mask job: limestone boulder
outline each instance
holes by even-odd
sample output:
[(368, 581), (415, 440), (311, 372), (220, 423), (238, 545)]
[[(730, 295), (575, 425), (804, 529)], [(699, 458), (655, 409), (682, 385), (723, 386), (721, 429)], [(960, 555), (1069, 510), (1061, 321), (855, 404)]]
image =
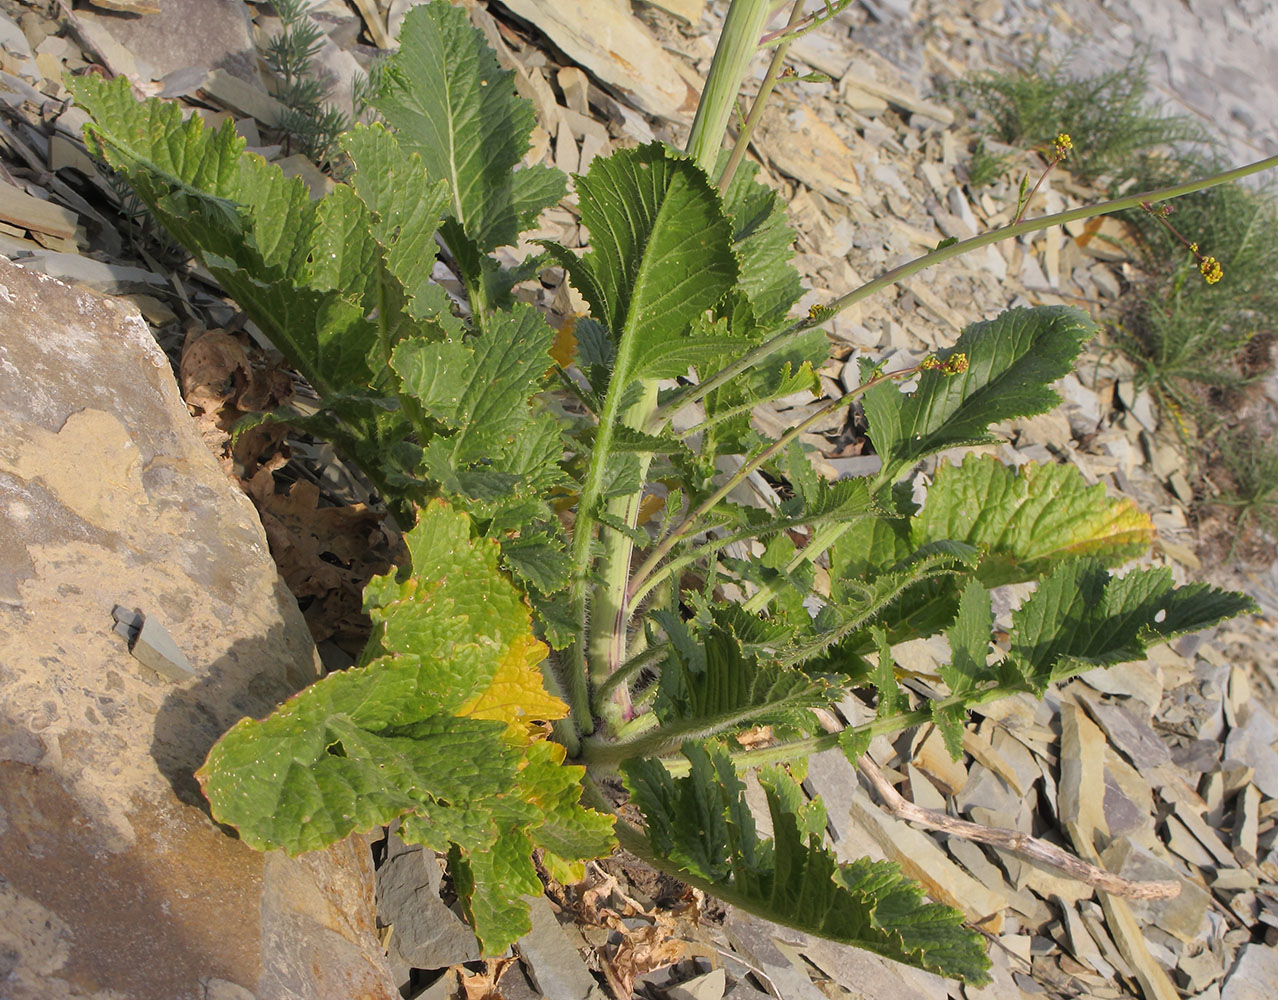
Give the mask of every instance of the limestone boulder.
[[(294, 599), (281, 583), (253, 508), (220, 471), (187, 415), (167, 360), (134, 307), (0, 261), (0, 995), (10, 1000), (81, 998), (144, 1000), (378, 1000), (397, 996), (374, 927), (371, 859), (366, 844), (353, 840), (301, 858), (254, 852), (212, 821), (192, 775), (215, 740), (241, 716), (260, 716), (319, 675), (318, 658)], [(116, 608), (140, 615), (171, 638), (175, 681), (144, 665), (115, 626)]]

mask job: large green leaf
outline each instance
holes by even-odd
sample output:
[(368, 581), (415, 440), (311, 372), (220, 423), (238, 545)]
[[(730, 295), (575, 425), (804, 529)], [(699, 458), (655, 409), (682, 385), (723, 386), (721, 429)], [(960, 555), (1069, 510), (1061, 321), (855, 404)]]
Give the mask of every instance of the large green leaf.
[(693, 320), (724, 297), (737, 279), (738, 267), (732, 249), (732, 230), (717, 192), (694, 163), (656, 143), (594, 159), (588, 174), (577, 179), (583, 223), (591, 233), (593, 249), (580, 259), (563, 247), (551, 245), (547, 248), (568, 271), (574, 284), (591, 304), (593, 317), (607, 328), (616, 344), (627, 344), (632, 356), (617, 361), (626, 382), (635, 377), (633, 359), (672, 338), (685, 337)]
[(896, 642), (944, 629), (954, 616), (965, 578), (974, 577), (987, 587), (1038, 579), (1063, 561), (1089, 555), (1112, 567), (1146, 551), (1152, 539), (1152, 525), (1130, 500), (1109, 499), (1103, 485), (1088, 486), (1074, 466), (1029, 463), (1016, 469), (1006, 466), (989, 456), (968, 456), (960, 466), (941, 465), (923, 506), (909, 518), (868, 518), (852, 523), (830, 550), (832, 589), (836, 605), (845, 591), (854, 597), (885, 575), (898, 575), (910, 554), (950, 543), (973, 549), (977, 558), (952, 566), (952, 572), (910, 585), (880, 617)]
[(1096, 667), (1145, 658), (1147, 646), (1215, 625), (1222, 620), (1255, 610), (1253, 602), (1244, 596), (1199, 584), (1176, 588), (1168, 568), (1134, 570), (1115, 578), (1095, 559), (1081, 559), (1059, 565), (1013, 615), (1012, 660), (1032, 687), (1040, 693), (1050, 683)]
[(450, 193), (448, 182), (441, 178), (432, 182), (418, 155), (404, 150), (394, 137), (379, 125), (368, 127), (360, 125), (340, 138), (342, 148), (350, 157), (356, 169), (351, 179), (355, 191), (371, 213), (372, 234), (385, 252), (385, 267), (400, 283), (407, 299), (407, 308), (418, 318), (428, 318), (439, 313), (439, 306), (431, 285), (432, 264), (436, 253), (435, 235), (441, 215), (449, 201)]
[(790, 307), (800, 298), (803, 290), (799, 275), (791, 263), (795, 234), (788, 221), (784, 202), (776, 192), (757, 179), (758, 166), (745, 160), (736, 172), (724, 195), (725, 210), (732, 221), (734, 245), (741, 262), (740, 287), (751, 304), (755, 322), (766, 329), (784, 320)]
[(483, 334), (462, 341), (455, 339), (444, 341), (406, 340), (395, 347), (390, 364), (403, 379), (404, 389), (418, 400), (426, 414), (455, 430), (447, 439), (447, 455), (453, 468), (503, 452), (530, 420), (530, 400), (551, 362), (549, 354), (555, 334), (538, 310), (520, 303), (510, 312), (493, 313)]
[(863, 398), (871, 438), (884, 463), (877, 481), (893, 483), (904, 470), (923, 457), (946, 448), (989, 441), (987, 426), (1005, 419), (1045, 412), (1060, 402), (1050, 383), (1068, 373), (1083, 345), (1095, 332), (1094, 324), (1083, 312), (1063, 306), (1008, 310), (993, 321), (977, 323), (965, 329), (952, 349), (938, 353), (942, 361), (958, 353), (967, 356), (967, 371), (953, 376), (934, 369), (921, 373), (916, 391), (902, 395), (897, 385), (887, 381), (867, 391)]
[(411, 561), (407, 575), (376, 577), (366, 590), (366, 604), (377, 628), (366, 665), (332, 674), (298, 694), (265, 720), (243, 719), (219, 741), (198, 773), (216, 819), (234, 826), (252, 847), (300, 853), (402, 817), (402, 837), (441, 850), (451, 850), (459, 860), (458, 881), (486, 952), (499, 953), (528, 928), (527, 905), (520, 897), (540, 885), (530, 853), (539, 846), (566, 863), (598, 856), (611, 850), (611, 818), (580, 807), (582, 768), (565, 766), (563, 746), (545, 741), (539, 723), (565, 716), (568, 707), (545, 692), (539, 667), (546, 648), (532, 636), (527, 602), (498, 569), (496, 542), (471, 539), (471, 520), (437, 500), (424, 507), (418, 524), (405, 538)]
[[(431, 182), (446, 180), (452, 195), (449, 213), (473, 247), (450, 246), (458, 255), (472, 250), (482, 255), (500, 246), (513, 245), (521, 232), (531, 227), (542, 210), (558, 201), (565, 191), (565, 175), (542, 164), (515, 170), (527, 150), (535, 119), (531, 104), (514, 93), (513, 72), (502, 69), (480, 33), (469, 24), (464, 9), (439, 0), (409, 9), (400, 32), (400, 48), (385, 66), (382, 89), (373, 102), (407, 151), (417, 153)], [(478, 266), (473, 260), (467, 270), (472, 278), (479, 279)]]
[(710, 627), (702, 637), (695, 637), (686, 624), (674, 616), (659, 611), (656, 616), (671, 641), (671, 652), (661, 670), (654, 710), (664, 725), (699, 724), (707, 734), (754, 724), (781, 724), (811, 730), (817, 725), (809, 709), (828, 703), (833, 698), (829, 683), (809, 677), (801, 671), (772, 663), (760, 664), (755, 657), (744, 652), (737, 637), (721, 627)]
[(980, 935), (963, 927), (961, 913), (948, 907), (923, 901), (921, 889), (903, 879), (896, 864), (863, 860), (842, 866), (821, 841), (827, 818), (818, 800), (807, 804), (795, 780), (777, 767), (759, 772), (771, 815), (774, 839), (759, 839), (744, 793), (745, 787), (722, 746), (686, 744), (683, 751), (692, 766), (688, 775), (675, 779), (657, 759), (631, 760), (622, 767), (632, 803), (643, 813), (650, 851), (678, 865), (697, 884), (736, 905), (774, 921), (860, 947), (897, 961), (978, 984), (986, 981), (988, 964)]
[(1094, 556), (1114, 566), (1146, 552), (1154, 537), (1149, 518), (1130, 499), (1108, 499), (1104, 485), (1089, 486), (1073, 465), (1029, 463), (1014, 469), (991, 457), (968, 455), (960, 466), (942, 465), (928, 491), (923, 510), (911, 520), (910, 533), (914, 546), (947, 539), (974, 545), (983, 553), (976, 577), (987, 587), (1039, 578), (1061, 559)]
[(244, 142), (228, 123), (218, 131), (207, 130), (198, 114), (183, 121), (177, 104), (153, 100), (135, 102), (125, 79), (106, 82), (90, 74), (72, 81), (73, 93), (94, 119), (84, 129), (91, 149), (127, 180), (142, 200), (177, 241), (197, 255), (246, 312), (322, 394), (362, 391), (372, 376), (367, 357), (377, 341), (376, 327), (366, 319), (374, 249), (369, 232), (371, 221), (361, 202), (345, 187), (315, 204), (301, 179), (286, 179), (279, 168), (244, 152)]

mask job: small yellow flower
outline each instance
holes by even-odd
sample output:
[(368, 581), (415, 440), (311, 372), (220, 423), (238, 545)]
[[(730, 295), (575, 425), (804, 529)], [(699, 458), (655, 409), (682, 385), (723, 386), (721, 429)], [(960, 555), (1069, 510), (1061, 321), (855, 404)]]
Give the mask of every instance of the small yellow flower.
[(958, 353), (951, 356), (943, 362), (935, 355), (926, 356), (919, 365), (920, 369), (927, 371), (936, 370), (947, 376), (951, 376), (963, 373), (968, 369), (968, 360), (965, 354)]
[(1214, 284), (1221, 280), (1223, 276), (1223, 270), (1217, 259), (1213, 256), (1208, 256), (1201, 259), (1199, 266), (1200, 271), (1208, 284)]
[(1058, 160), (1064, 160), (1073, 146), (1071, 137), (1066, 132), (1060, 132), (1055, 139), (1055, 150)]

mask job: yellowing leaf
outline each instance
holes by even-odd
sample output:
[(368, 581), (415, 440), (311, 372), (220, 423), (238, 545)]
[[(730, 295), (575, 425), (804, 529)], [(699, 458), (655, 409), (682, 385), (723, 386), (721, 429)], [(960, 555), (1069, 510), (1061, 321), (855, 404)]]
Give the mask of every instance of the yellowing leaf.
[(643, 497), (640, 503), (637, 519), (637, 525), (643, 525), (647, 523), (665, 507), (665, 496), (649, 494)]
[(508, 726), (518, 730), (525, 741), (530, 738), (533, 724), (567, 717), (569, 710), (565, 703), (547, 692), (538, 665), (547, 655), (547, 647), (530, 634), (516, 636), (500, 658), (497, 671), (489, 687), (456, 710), (459, 716), (505, 722)]
[(543, 866), (550, 877), (561, 885), (566, 886), (577, 885), (585, 879), (585, 863), (580, 861), (572, 862), (567, 861), (548, 851), (543, 853), (541, 860)]
[(925, 507), (911, 522), (911, 538), (916, 547), (941, 540), (956, 541), (975, 546), (983, 552), (978, 577), (986, 587), (1032, 579), (1047, 572), (1063, 559), (1091, 556), (1113, 566), (1147, 551), (1155, 536), (1150, 519), (1131, 500), (1110, 498), (1102, 484), (1088, 486), (1079, 471), (1071, 465), (1029, 463), (1015, 470), (988, 456), (968, 455), (960, 466), (941, 466), (928, 495)]
[(578, 317), (573, 314), (557, 329), (555, 339), (550, 351), (551, 358), (561, 367), (566, 368), (571, 365), (575, 356), (578, 342), (575, 333)]

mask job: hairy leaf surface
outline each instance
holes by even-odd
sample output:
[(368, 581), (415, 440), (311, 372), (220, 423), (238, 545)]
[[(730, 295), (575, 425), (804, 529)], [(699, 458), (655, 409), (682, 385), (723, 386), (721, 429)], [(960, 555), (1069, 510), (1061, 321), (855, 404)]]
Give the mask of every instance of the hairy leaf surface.
[(912, 519), (909, 531), (915, 546), (946, 539), (968, 543), (983, 553), (977, 576), (987, 588), (1037, 578), (1062, 559), (1093, 555), (1111, 566), (1145, 553), (1154, 539), (1151, 520), (1129, 499), (1108, 499), (1104, 485), (1087, 486), (1080, 472), (1073, 465), (1029, 463), (1014, 469), (989, 456), (967, 455), (961, 466), (941, 465), (921, 512)]
[(406, 539), (412, 566), (407, 577), (383, 576), (369, 584), (365, 601), (378, 629), (367, 665), (332, 674), (300, 693), (264, 721), (243, 719), (215, 746), (198, 774), (215, 817), (236, 827), (245, 841), (258, 849), (282, 848), (296, 855), (401, 817), (404, 840), (455, 852), (467, 868), (465, 901), (474, 914), (476, 932), (488, 952), (500, 952), (528, 928), (527, 905), (519, 898), (538, 884), (530, 852), (541, 845), (566, 862), (595, 857), (611, 849), (611, 819), (579, 806), (581, 768), (564, 766), (563, 747), (545, 742), (542, 723), (567, 715), (567, 706), (545, 691), (539, 669), (547, 649), (531, 635), (528, 604), (497, 569), (497, 545), (487, 540), (472, 541), (470, 519), (433, 500)]
[[(447, 181), (452, 195), (449, 213), (473, 247), (449, 246), (459, 255), (469, 249), (479, 254), (517, 242), (520, 233), (533, 225), (540, 212), (563, 197), (566, 179), (558, 170), (541, 165), (515, 170), (528, 147), (535, 119), (531, 103), (514, 95), (513, 72), (502, 69), (480, 33), (470, 25), (464, 9), (439, 1), (411, 8), (403, 21), (398, 52), (391, 57), (383, 75), (384, 86), (372, 103), (396, 131), (401, 146), (419, 155), (431, 182)], [(473, 261), (468, 269), (472, 280), (480, 280), (480, 265)]]
[(530, 418), (530, 400), (547, 368), (555, 332), (535, 308), (521, 304), (511, 311), (494, 313), (484, 333), (463, 341), (404, 340), (394, 350), (390, 363), (403, 380), (405, 390), (417, 399), (426, 413), (455, 430), (448, 438), (447, 452), (451, 464), (456, 467), (503, 452)]
[(842, 866), (820, 841), (826, 818), (819, 801), (807, 803), (795, 780), (779, 768), (765, 768), (760, 774), (772, 819), (774, 839), (759, 839), (745, 796), (745, 788), (723, 747), (686, 744), (683, 752), (692, 765), (689, 775), (674, 779), (658, 760), (630, 760), (622, 767), (633, 802), (643, 812), (649, 845), (656, 856), (670, 859), (709, 889), (743, 908), (783, 924), (857, 946), (907, 964), (982, 984), (988, 965), (980, 936), (962, 926), (962, 915), (951, 908), (923, 901), (921, 889), (902, 878), (896, 864), (863, 860)]
[(717, 193), (695, 165), (656, 143), (595, 159), (587, 175), (578, 178), (583, 224), (589, 228), (594, 248), (581, 259), (561, 246), (547, 245), (553, 257), (567, 269), (574, 284), (593, 307), (593, 316), (607, 328), (615, 343), (627, 342), (634, 354), (625, 361), (624, 381), (634, 378), (633, 358), (661, 346), (667, 339), (685, 336), (692, 321), (726, 295), (739, 274), (731, 247), (732, 231)]
[(937, 353), (942, 361), (960, 352), (968, 358), (967, 371), (953, 376), (934, 370), (921, 372), (917, 390), (904, 396), (893, 382), (882, 383), (864, 393), (864, 402), (870, 436), (884, 463), (877, 481), (889, 484), (917, 460), (945, 448), (988, 441), (988, 425), (1009, 418), (1045, 412), (1060, 401), (1050, 384), (1069, 372), (1084, 342), (1094, 334), (1095, 326), (1081, 311), (1061, 306), (1009, 310), (994, 320), (974, 324), (965, 329), (952, 349)]
[(744, 652), (738, 639), (724, 628), (711, 627), (700, 640), (694, 637), (687, 625), (672, 615), (661, 612), (655, 615), (671, 640), (671, 653), (661, 671), (654, 709), (664, 724), (701, 722), (709, 733), (754, 724), (782, 724), (810, 731), (817, 727), (809, 709), (829, 703), (831, 686), (796, 669), (759, 663), (755, 657)]
[(341, 137), (341, 147), (350, 157), (356, 168), (351, 180), (355, 191), (372, 215), (372, 234), (385, 253), (385, 267), (403, 286), (410, 312), (418, 319), (432, 317), (440, 312), (430, 280), (436, 252), (435, 235), (441, 215), (450, 199), (448, 183), (442, 178), (432, 182), (418, 155), (407, 151), (379, 124), (370, 127), (361, 125)]
[(736, 172), (724, 195), (725, 210), (732, 221), (734, 246), (741, 262), (740, 287), (751, 304), (756, 322), (766, 330), (784, 320), (790, 307), (801, 297), (803, 290), (799, 275), (791, 263), (795, 234), (787, 219), (784, 203), (777, 193), (757, 179), (758, 166), (745, 160)]
[[(962, 697), (988, 680), (993, 672), (987, 666), (993, 615), (990, 593), (975, 580), (970, 580), (962, 591), (957, 616), (946, 633), (951, 651), (951, 661), (940, 668), (940, 674), (954, 696)], [(952, 757), (958, 761), (962, 752), (961, 741), (967, 712), (961, 704), (942, 706), (933, 704), (933, 717)]]
[(1048, 684), (1098, 666), (1143, 659), (1148, 646), (1209, 627), (1225, 619), (1254, 610), (1254, 603), (1244, 596), (1200, 584), (1175, 588), (1169, 568), (1137, 569), (1115, 578), (1095, 559), (1080, 559), (1059, 565), (1013, 615), (1012, 660), (1035, 690), (1041, 694)]
[(178, 105), (157, 100), (135, 101), (124, 78), (107, 83), (90, 74), (73, 80), (75, 97), (94, 117), (85, 129), (90, 148), (124, 176), (150, 210), (179, 243), (196, 254), (250, 316), (322, 394), (362, 391), (373, 375), (367, 358), (378, 340), (375, 326), (365, 318), (372, 260), (371, 219), (362, 203), (343, 187), (316, 205), (300, 178), (286, 179), (279, 168), (244, 152), (244, 142), (228, 124), (218, 131), (207, 130), (198, 114), (183, 122)]

